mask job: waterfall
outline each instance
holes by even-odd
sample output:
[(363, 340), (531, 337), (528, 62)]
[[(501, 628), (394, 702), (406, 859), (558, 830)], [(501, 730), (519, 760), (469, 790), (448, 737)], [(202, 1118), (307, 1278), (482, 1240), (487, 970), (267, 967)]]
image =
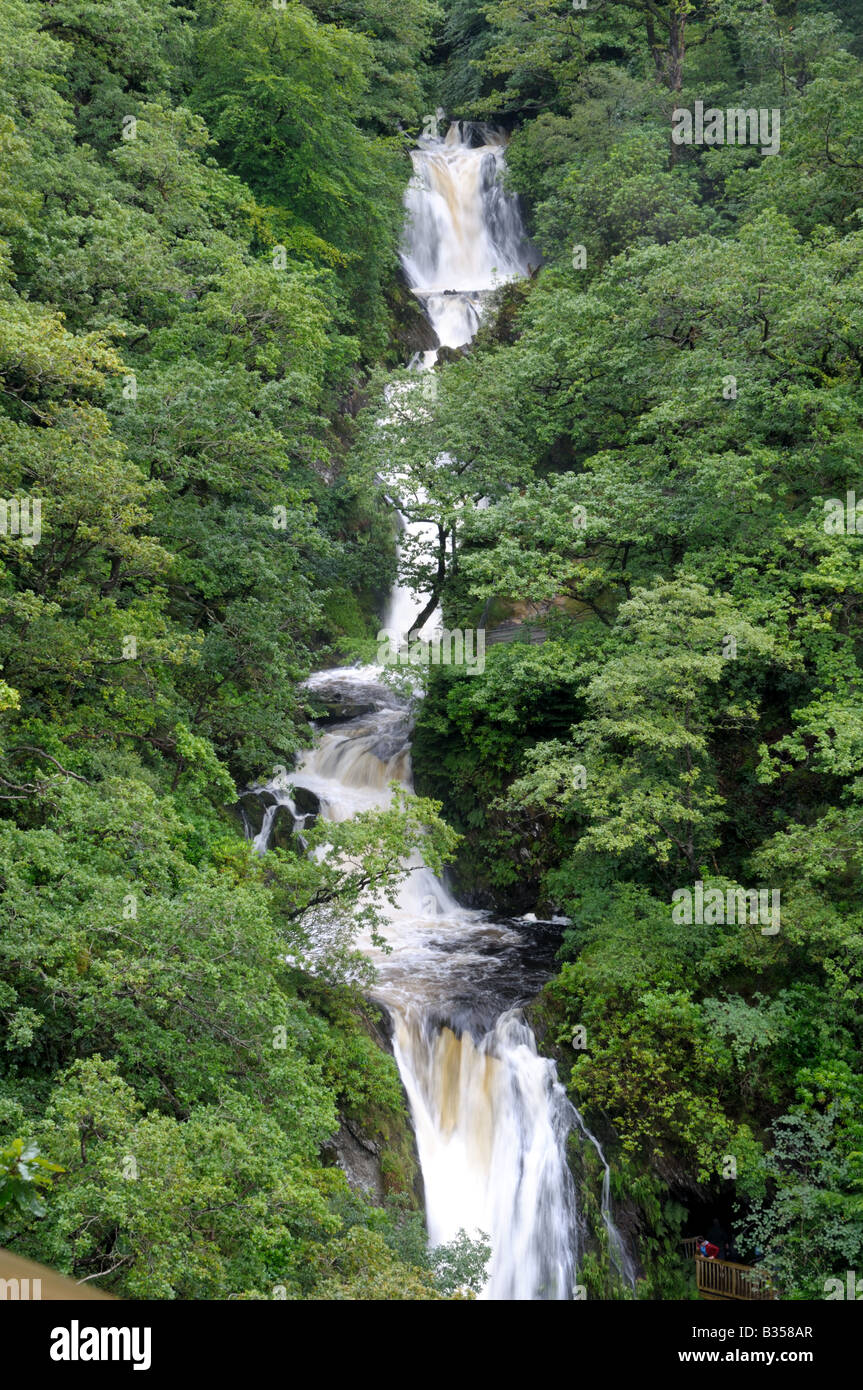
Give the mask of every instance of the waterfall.
[(449, 1026), (431, 1026), (420, 1014), (396, 1014), (394, 1049), (411, 1106), (424, 1179), (429, 1236), (433, 1245), (453, 1239), (460, 1230), (486, 1232), (493, 1248), (487, 1297), (506, 1300), (567, 1299), (573, 1295), (578, 1234), (575, 1186), (564, 1157), (570, 1123), (568, 1102), (551, 1063), (538, 1056), (532, 1032), (517, 1009), (506, 1010), (477, 1043), (468, 1030), (459, 1035)]
[[(416, 854), (395, 906), (386, 908), (386, 952), (365, 932), (357, 942), (377, 968), (372, 994), (392, 1015), (394, 1052), (411, 1108), (425, 1189), (427, 1224), (432, 1245), (452, 1240), (461, 1231), (488, 1236), (492, 1252), (485, 1298), (511, 1300), (572, 1299), (581, 1237), (575, 1188), (566, 1157), (567, 1138), (574, 1126), (602, 1152), (567, 1099), (552, 1062), (541, 1057), (520, 1009), (551, 974), (556, 935), (547, 923), (495, 922), (487, 913), (463, 909)], [(453, 123), (445, 138), (424, 138), (413, 155), (414, 175), (406, 195), (405, 272), (444, 346), (468, 343), (476, 330), (484, 295), (504, 280), (527, 273), (527, 245), (516, 201), (501, 190), (504, 139), (486, 127)], [(327, 727), (316, 747), (302, 754), (285, 787), (273, 782), (267, 791), (294, 813), (291, 789), (302, 788), (318, 797), (321, 817), (334, 823), (390, 802), (392, 782), (411, 790), (409, 712), (380, 681), (381, 672), (373, 667), (318, 671), (307, 684), (320, 698), (357, 712), (354, 717)], [(408, 589), (394, 587), (386, 625), (402, 634), (410, 631), (421, 607)], [(626, 1262), (611, 1216), (607, 1164), (601, 1204), (615, 1261)], [(272, 807), (254, 844), (263, 852), (270, 832)], [(437, 354), (433, 350), (422, 365), (429, 370)], [(421, 537), (422, 524), (406, 523)]]
[(405, 196), (406, 222), (402, 261), (408, 283), (419, 298), (437, 334), (440, 346), (458, 347), (470, 341), (478, 326), (483, 296), (501, 284), (527, 274), (529, 247), (516, 200), (505, 193), (499, 180), (504, 167), (504, 143), (500, 133), (469, 123), (452, 123), (445, 138), (423, 137), (412, 155), (414, 174)]

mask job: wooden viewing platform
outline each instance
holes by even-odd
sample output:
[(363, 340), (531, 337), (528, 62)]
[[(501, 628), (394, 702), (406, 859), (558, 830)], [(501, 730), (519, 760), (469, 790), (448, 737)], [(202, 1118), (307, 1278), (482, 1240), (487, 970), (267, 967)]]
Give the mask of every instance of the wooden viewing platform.
[(696, 1286), (699, 1294), (703, 1299), (729, 1301), (770, 1301), (778, 1298), (778, 1292), (773, 1284), (770, 1276), (766, 1271), (736, 1262), (715, 1258), (706, 1258), (697, 1252), (697, 1237), (689, 1237), (682, 1242), (684, 1254), (694, 1259), (696, 1268)]

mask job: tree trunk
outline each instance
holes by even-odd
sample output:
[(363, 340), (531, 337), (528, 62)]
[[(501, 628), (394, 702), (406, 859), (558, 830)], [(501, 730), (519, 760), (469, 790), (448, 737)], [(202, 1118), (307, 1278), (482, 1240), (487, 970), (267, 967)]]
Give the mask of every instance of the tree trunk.
[(439, 602), (443, 589), (446, 576), (446, 550), (447, 532), (445, 528), (438, 526), (437, 572), (428, 601), (414, 622), (413, 627), (415, 631), (420, 630), (433, 614)]

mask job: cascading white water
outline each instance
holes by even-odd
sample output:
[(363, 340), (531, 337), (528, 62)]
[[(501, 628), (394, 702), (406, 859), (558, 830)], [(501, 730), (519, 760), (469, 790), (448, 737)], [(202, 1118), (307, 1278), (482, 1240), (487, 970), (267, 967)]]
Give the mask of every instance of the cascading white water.
[(483, 295), (497, 286), (527, 273), (529, 248), (516, 200), (506, 194), (499, 179), (504, 167), (504, 141), (500, 133), (483, 126), (453, 122), (445, 138), (423, 137), (412, 155), (414, 174), (406, 194), (406, 230), (402, 262), (408, 282), (422, 304), (437, 334), (440, 346), (458, 347), (470, 341), (478, 327)]
[[(373, 997), (388, 1008), (393, 1021), (393, 1049), (410, 1103), (424, 1183), (429, 1236), (434, 1245), (453, 1239), (461, 1230), (488, 1235), (493, 1250), (486, 1297), (501, 1299), (571, 1298), (578, 1234), (574, 1185), (565, 1158), (565, 1142), (574, 1116), (551, 1062), (538, 1055), (533, 1036), (516, 1006), (533, 995), (550, 972), (550, 950), (536, 943), (543, 930), (492, 921), (486, 913), (463, 909), (417, 855), (395, 906), (387, 908), (384, 933), (390, 950), (384, 953), (366, 933), (357, 943), (377, 966)], [(405, 711), (385, 706), (326, 729), (317, 747), (301, 757), (290, 783), (315, 794), (324, 820), (339, 821), (390, 801), (392, 781), (411, 790), (408, 733)], [(352, 685), (362, 693), (361, 704), (374, 697), (374, 668), (321, 672), (309, 683), (322, 699), (338, 691), (340, 703), (350, 699)], [(381, 701), (393, 699), (384, 687), (379, 687)]]
[[(577, 1263), (579, 1230), (575, 1190), (564, 1150), (574, 1122), (595, 1143), (566, 1097), (552, 1063), (538, 1055), (533, 1035), (517, 1007), (535, 994), (552, 967), (542, 927), (493, 922), (486, 913), (463, 909), (417, 855), (395, 907), (387, 909), (387, 954), (367, 934), (358, 944), (377, 966), (374, 997), (388, 1008), (393, 1021), (393, 1049), (410, 1103), (424, 1183), (429, 1236), (433, 1245), (448, 1241), (463, 1230), (488, 1236), (493, 1251), (484, 1297), (510, 1300), (571, 1299)], [(527, 245), (516, 201), (503, 192), (499, 179), (504, 157), (503, 137), (484, 127), (453, 125), (444, 139), (423, 139), (413, 157), (415, 173), (406, 195), (405, 272), (444, 346), (466, 344), (475, 332), (484, 295), (502, 281), (527, 273)], [(314, 749), (302, 755), (289, 783), (316, 795), (323, 819), (338, 822), (390, 801), (392, 782), (411, 790), (408, 714), (371, 667), (320, 671), (307, 684), (322, 699), (336, 691), (339, 704), (361, 711), (348, 722), (329, 726)], [(421, 607), (409, 590), (395, 586), (385, 620), (389, 631), (409, 633)], [(291, 791), (272, 784), (268, 790), (294, 813)], [(255, 848), (266, 849), (272, 816), (268, 811)], [(602, 1210), (612, 1232), (606, 1183)], [(432, 368), (437, 352), (426, 353), (423, 368)], [(419, 538), (423, 524), (407, 524)]]

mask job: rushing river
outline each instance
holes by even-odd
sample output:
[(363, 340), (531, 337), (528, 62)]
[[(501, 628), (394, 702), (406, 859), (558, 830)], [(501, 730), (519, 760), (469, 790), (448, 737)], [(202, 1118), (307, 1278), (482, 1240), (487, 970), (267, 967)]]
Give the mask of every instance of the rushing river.
[[(551, 974), (556, 935), (552, 927), (525, 922), (494, 922), (487, 913), (463, 909), (417, 856), (395, 908), (388, 908), (385, 935), (391, 950), (384, 954), (367, 936), (358, 943), (378, 967), (373, 995), (391, 1013), (395, 1056), (410, 1103), (424, 1183), (429, 1236), (433, 1245), (453, 1239), (461, 1230), (485, 1233), (492, 1246), (489, 1280), (483, 1297), (505, 1300), (568, 1299), (574, 1296), (581, 1234), (576, 1190), (565, 1156), (567, 1137), (573, 1128), (603, 1155), (566, 1097), (552, 1063), (538, 1055), (534, 1038), (519, 1009)], [(414, 175), (406, 195), (405, 273), (444, 347), (469, 343), (478, 325), (484, 296), (502, 281), (527, 274), (528, 247), (517, 204), (500, 186), (505, 144), (498, 133), (481, 126), (456, 123), (443, 138), (424, 138), (413, 155)], [(302, 755), (289, 782), (316, 795), (323, 818), (336, 822), (389, 803), (391, 782), (411, 789), (409, 714), (380, 679), (380, 669), (369, 667), (321, 671), (309, 680), (313, 692), (363, 712), (342, 723), (328, 725), (315, 748)], [(407, 635), (422, 607), (407, 589), (395, 587), (385, 619), (387, 630)], [(625, 1278), (631, 1278), (630, 1266), (610, 1217), (607, 1165), (602, 1205), (611, 1251)], [(256, 847), (265, 850), (273, 814), (268, 811)], [(291, 792), (270, 787), (275, 800), (294, 809)], [(437, 354), (433, 349), (419, 366), (430, 370)]]

